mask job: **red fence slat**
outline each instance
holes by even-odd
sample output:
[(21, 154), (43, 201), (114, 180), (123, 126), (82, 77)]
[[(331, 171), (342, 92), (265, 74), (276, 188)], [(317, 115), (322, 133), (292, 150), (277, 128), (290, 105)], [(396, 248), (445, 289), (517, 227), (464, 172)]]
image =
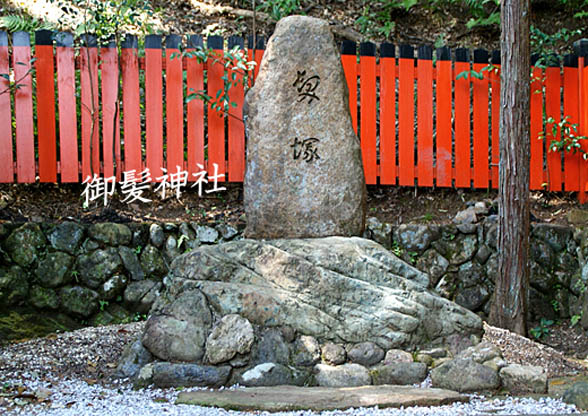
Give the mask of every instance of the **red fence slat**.
[(114, 42), (109, 42), (105, 47), (101, 48), (101, 60), (100, 58), (101, 76), (102, 126), (103, 175), (106, 179), (115, 176), (117, 181), (120, 181), (122, 176), (121, 167), (120, 142), (120, 115), (118, 111), (119, 89), (119, 80), (118, 57), (117, 49)]
[[(570, 124), (579, 124), (579, 95), (578, 72), (578, 57), (574, 55), (566, 55), (564, 59), (563, 79), (564, 95), (564, 115), (569, 116), (568, 120)], [(577, 175), (580, 163), (582, 163), (582, 157), (580, 152), (575, 153), (569, 152), (565, 152), (564, 161), (564, 189), (567, 191), (578, 191), (580, 188), (579, 175)], [(570, 132), (573, 134), (578, 134), (578, 132)]]
[[(0, 76), (0, 129), (3, 133), (0, 137), (0, 182), (14, 182), (14, 176), (13, 147), (12, 138), (12, 123), (11, 102), (9, 89), (10, 87), (10, 80)], [(6, 32), (0, 32), (0, 74), (4, 74), (8, 75), (10, 73), (9, 64), (8, 36)]]
[(360, 66), (361, 70), (360, 83), (360, 133), (361, 149), (363, 161), (365, 178), (367, 184), (377, 184), (377, 149), (376, 138), (377, 134), (376, 125), (376, 77), (375, 44), (371, 43), (360, 43)]
[(130, 171), (134, 170), (137, 175), (143, 170), (142, 161), (141, 130), (139, 80), (138, 41), (136, 37), (131, 35), (127, 35), (121, 45), (122, 98), (122, 109), (124, 140), (124, 171)]
[[(245, 163), (245, 142), (243, 121), (241, 120), (243, 112), (244, 92), (243, 79), (244, 74), (237, 70), (231, 70), (228, 75), (232, 85), (229, 91), (229, 97), (231, 104), (229, 109), (228, 126), (228, 180), (232, 182), (242, 182), (244, 177)], [(229, 38), (228, 46), (230, 50), (238, 46), (242, 52), (244, 48), (244, 43), (242, 38), (233, 36)]]
[[(192, 175), (202, 170), (205, 165), (204, 152), (204, 101), (194, 98), (187, 103), (187, 134), (188, 164), (189, 180), (197, 179)], [(187, 59), (187, 94), (194, 94), (204, 91), (204, 65), (193, 56)], [(202, 38), (196, 35), (190, 36), (188, 52), (193, 51), (197, 48), (203, 46)]]
[[(588, 42), (585, 40), (580, 41), (579, 50), (580, 54), (578, 66), (579, 78), (578, 76), (580, 98), (579, 99), (579, 120), (580, 134), (584, 136), (588, 136)], [(583, 204), (586, 202), (586, 191), (588, 191), (588, 171), (586, 163), (588, 163), (585, 161), (579, 165), (580, 190), (578, 196), (579, 202)], [(585, 139), (582, 143), (582, 147), (584, 152), (588, 153), (588, 144)]]
[(450, 187), (452, 184), (452, 86), (452, 73), (451, 50), (446, 47), (437, 49), (436, 109), (436, 130), (437, 134), (436, 147), (437, 169), (437, 176), (436, 185), (442, 187)]
[(354, 130), (357, 135), (357, 121), (358, 117), (357, 94), (357, 66), (356, 43), (350, 41), (344, 40), (341, 47), (341, 56), (342, 64), (349, 92), (349, 104), (352, 123)]
[(488, 188), (489, 184), (489, 113), (489, 100), (488, 83), (489, 75), (487, 71), (482, 70), (488, 66), (488, 60), (489, 56), (487, 51), (478, 49), (474, 51), (474, 59), (473, 70), (483, 75), (483, 80), (473, 76), (473, 165), (474, 169), (473, 184), (474, 188)]
[(163, 125), (162, 80), (162, 49), (161, 36), (157, 35), (148, 35), (145, 40), (145, 106), (146, 128), (146, 165), (150, 172), (153, 180), (164, 175), (163, 152)]
[(421, 46), (418, 51), (418, 63), (417, 72), (418, 76), (417, 87), (417, 113), (418, 127), (417, 131), (418, 169), (418, 186), (433, 186), (434, 171), (433, 170), (433, 77), (432, 48), (428, 46)]
[(183, 80), (182, 57), (179, 49), (181, 44), (181, 37), (177, 35), (168, 35), (166, 38), (166, 108), (167, 148), (167, 166), (168, 172), (174, 172), (183, 171), (184, 167), (184, 162), (183, 123), (184, 119), (183, 104)]
[(39, 178), (41, 182), (57, 182), (56, 136), (55, 121), (56, 120), (55, 107), (54, 54), (53, 49), (52, 32), (44, 30), (36, 32), (35, 37), (35, 55), (36, 59), (35, 64), (37, 80), (37, 115), (38, 149)]
[(531, 109), (530, 168), (530, 190), (536, 190), (542, 189), (544, 180), (543, 175), (544, 142), (540, 139), (539, 135), (543, 130), (543, 72), (541, 68), (533, 67), (531, 73), (532, 80), (531, 85), (531, 101), (530, 105)]
[(14, 98), (16, 129), (16, 139), (17, 177), (18, 182), (34, 182), (36, 173), (35, 162), (35, 147), (34, 138), (33, 113), (31, 63), (31, 52), (29, 34), (25, 32), (17, 32), (13, 34), (13, 65), (15, 82), (17, 86), (14, 93)]
[[(560, 94), (561, 74), (558, 61), (556, 66), (551, 66), (546, 68), (545, 73), (546, 80), (545, 101), (546, 114), (547, 118), (552, 117), (557, 125), (561, 120), (561, 98)], [(561, 140), (561, 132), (558, 131), (555, 138), (552, 133), (552, 124), (547, 124), (545, 127), (547, 131), (546, 140), (546, 144), (548, 149), (547, 154), (547, 162), (549, 189), (552, 191), (562, 191), (562, 171), (561, 160), (562, 154), (558, 151), (552, 151), (549, 148), (552, 140)], [(554, 61), (552, 64), (555, 65)]]
[(56, 51), (58, 98), (59, 124), (60, 176), (61, 182), (79, 182), (79, 176), (78, 157), (79, 159), (77, 124), (76, 93), (76, 84), (74, 60), (73, 37), (70, 33), (62, 33), (56, 34)]
[[(208, 176), (215, 175), (214, 164), (218, 166), (218, 175), (224, 175), (226, 170), (225, 165), (225, 121), (222, 104), (218, 99), (218, 92), (224, 90), (224, 83), (223, 79), (224, 73), (224, 65), (220, 62), (216, 62), (212, 59), (208, 59), (208, 95), (212, 97), (214, 102), (219, 104), (220, 108), (214, 109), (211, 102), (208, 106)], [(219, 36), (210, 36), (207, 40), (207, 46), (222, 59), (223, 54), (223, 39)], [(225, 177), (219, 177), (219, 182), (225, 181)]]
[[(396, 71), (395, 46), (384, 42), (381, 46), (381, 55), (380, 66), (381, 70), (380, 83), (380, 184), (387, 185), (396, 184)], [(355, 103), (351, 102), (351, 93), (350, 95), (350, 105), (356, 107)]]
[(470, 162), (470, 130), (471, 126), (470, 119), (470, 81), (469, 76), (456, 79), (460, 74), (466, 71), (470, 71), (470, 64), (468, 61), (468, 50), (460, 48), (456, 50), (455, 75), (455, 138), (455, 187), (470, 187), (471, 175)]
[(80, 48), (81, 108), (81, 112), (82, 162), (82, 180), (91, 177), (95, 174), (100, 175), (99, 123), (99, 105), (98, 72), (97, 68), (98, 62), (98, 54), (96, 38), (90, 35), (84, 35), (86, 45)]
[(414, 52), (412, 47), (408, 45), (400, 45), (399, 72), (399, 107), (398, 111), (399, 123), (399, 155), (399, 185), (404, 186), (414, 186), (414, 79), (415, 74), (414, 61)]

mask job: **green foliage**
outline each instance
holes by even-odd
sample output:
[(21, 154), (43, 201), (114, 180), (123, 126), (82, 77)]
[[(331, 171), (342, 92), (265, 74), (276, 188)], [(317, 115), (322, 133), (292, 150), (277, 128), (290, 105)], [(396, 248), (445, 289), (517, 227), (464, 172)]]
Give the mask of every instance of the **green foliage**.
[(576, 314), (571, 317), (570, 327), (573, 327), (578, 324), (581, 319), (583, 315), (583, 311), (581, 311), (580, 314)]
[(500, 0), (462, 0), (469, 9), (469, 11), (472, 16), (466, 25), (470, 29), (477, 26), (500, 26)]
[(54, 29), (54, 25), (28, 16), (12, 15), (8, 15), (4, 16), (0, 16), (0, 28), (9, 32), (25, 31), (31, 33), (38, 30), (44, 30), (42, 29), (50, 30)]
[(394, 241), (392, 242), (391, 251), (395, 256), (400, 257), (402, 256), (403, 252), (403, 250), (399, 245), (397, 241)]
[(553, 325), (554, 321), (553, 320), (549, 320), (545, 318), (541, 318), (539, 325), (537, 327), (533, 328), (529, 331), (532, 336), (536, 339), (539, 339), (543, 337), (548, 335), (550, 331), (549, 327)]
[(262, 0), (261, 4), (257, 8), (257, 10), (264, 12), (270, 15), (271, 18), (277, 21), (284, 17), (301, 12), (300, 0)]
[(99, 300), (100, 310), (100, 311), (104, 311), (107, 306), (109, 305), (109, 301), (105, 300)]
[(562, 28), (552, 34), (545, 33), (535, 26), (531, 26), (530, 30), (531, 50), (532, 53), (538, 55), (538, 59), (535, 65), (536, 67), (545, 68), (552, 64), (556, 58), (556, 52), (558, 52), (558, 46), (569, 44), (573, 36), (581, 34), (581, 30), (570, 30), (566, 28)]
[[(577, 152), (581, 153), (584, 160), (588, 160), (588, 154), (582, 147), (582, 140), (588, 140), (587, 136), (578, 135), (578, 124), (569, 122), (570, 115), (566, 115), (559, 123), (552, 116), (545, 119), (545, 130), (539, 133), (539, 139), (546, 139), (546, 131), (551, 130), (551, 135), (553, 138), (549, 145), (549, 150), (552, 152), (560, 152), (576, 154)], [(559, 140), (556, 139), (559, 131)]]

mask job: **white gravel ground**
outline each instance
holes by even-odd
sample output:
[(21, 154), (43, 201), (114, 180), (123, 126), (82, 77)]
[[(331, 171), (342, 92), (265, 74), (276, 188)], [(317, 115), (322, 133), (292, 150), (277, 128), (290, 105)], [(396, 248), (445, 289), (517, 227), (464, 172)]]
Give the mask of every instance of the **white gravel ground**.
[[(228, 411), (221, 409), (187, 405), (173, 405), (180, 391), (173, 389), (162, 389), (150, 388), (139, 391), (133, 390), (128, 382), (122, 382), (118, 385), (107, 387), (97, 384), (90, 385), (84, 381), (74, 379), (51, 382), (39, 380), (24, 374), (19, 380), (6, 380), (1, 383), (22, 386), (22, 398), (13, 399), (10, 408), (0, 409), (0, 413), (6, 416), (19, 415), (39, 416), (43, 415), (62, 416), (108, 415), (117, 416), (203, 415), (211, 416), (265, 415), (269, 412), (242, 412)], [(395, 409), (361, 408), (350, 409), (343, 411), (331, 411), (318, 413), (309, 411), (283, 412), (274, 414), (288, 416), (340, 415), (365, 416), (436, 415), (440, 416), (479, 415), (511, 415), (564, 414), (577, 413), (575, 406), (568, 405), (559, 400), (548, 398), (535, 399), (525, 398), (510, 398), (503, 400), (488, 400), (481, 396), (472, 396), (471, 402), (438, 407), (414, 407)]]

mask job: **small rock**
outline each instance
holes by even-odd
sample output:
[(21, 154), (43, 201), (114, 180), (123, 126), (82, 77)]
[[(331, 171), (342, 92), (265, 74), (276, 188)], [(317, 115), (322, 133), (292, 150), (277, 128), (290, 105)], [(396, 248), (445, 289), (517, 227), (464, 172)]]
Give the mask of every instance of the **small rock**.
[(229, 377), (231, 369), (231, 366), (203, 366), (195, 364), (176, 363), (158, 362), (153, 365), (152, 374), (153, 384), (160, 388), (177, 387), (219, 387), (225, 384)]
[(381, 361), (384, 357), (384, 352), (382, 349), (372, 342), (365, 342), (353, 345), (347, 352), (347, 356), (349, 360), (355, 363), (366, 366), (370, 366), (375, 364)]
[(416, 353), (415, 360), (416, 362), (420, 362), (425, 364), (429, 367), (432, 366), (434, 360), (432, 359), (434, 358), (427, 354), (418, 353), (417, 355)]
[(579, 382), (576, 382), (563, 393), (562, 400), (567, 403), (576, 405), (576, 407), (582, 410), (588, 410), (588, 382), (583, 381)]
[(453, 219), (454, 224), (455, 223), (459, 223), (472, 224), (477, 222), (477, 216), (475, 211), (473, 207), (470, 207), (466, 209), (457, 213)]
[(132, 232), (126, 225), (114, 223), (101, 223), (99, 224), (94, 224), (89, 227), (88, 232), (91, 238), (103, 244), (111, 246), (127, 245), (131, 243), (132, 239)]
[(501, 369), (499, 374), (503, 385), (510, 393), (545, 393), (547, 390), (547, 376), (542, 367), (536, 366), (525, 366), (517, 364), (511, 364)]
[(40, 285), (49, 288), (55, 288), (70, 283), (72, 278), (70, 270), (73, 263), (73, 257), (63, 252), (56, 252), (52, 253), (48, 253), (43, 260), (40, 261), (38, 266), (35, 271), (36, 280)]
[(425, 354), (430, 356), (433, 358), (442, 358), (447, 356), (447, 350), (443, 348), (434, 348), (432, 349), (419, 351), (420, 354)]
[(89, 317), (97, 311), (99, 307), (98, 303), (99, 295), (94, 290), (79, 286), (75, 286), (73, 287), (65, 287), (60, 290), (60, 295), (62, 307), (67, 313), (78, 315), (85, 318)]
[(387, 365), (396, 363), (401, 362), (414, 362), (413, 357), (411, 353), (402, 350), (396, 349), (391, 349), (386, 352), (383, 364)]
[(60, 299), (55, 290), (34, 285), (30, 288), (29, 299), (30, 303), (35, 307), (39, 309), (57, 309), (60, 304)]
[(10, 255), (13, 261), (22, 267), (28, 267), (37, 261), (42, 249), (45, 247), (46, 239), (38, 224), (34, 223), (28, 223), (13, 231), (5, 241), (4, 245), (7, 251)]
[(489, 209), (484, 201), (477, 201), (473, 207), (474, 212), (477, 214), (485, 215), (488, 214), (489, 210)]
[(496, 390), (500, 385), (500, 380), (497, 372), (486, 366), (477, 363), (471, 359), (465, 359), (460, 358), (448, 361), (437, 367), (431, 370), (432, 386), (438, 388), (443, 388), (460, 392)]
[(159, 278), (166, 274), (168, 270), (164, 260), (161, 254), (157, 248), (151, 245), (147, 245), (144, 249), (141, 254), (140, 262), (143, 270), (146, 276), (151, 277)]
[(125, 269), (130, 273), (132, 280), (138, 281), (139, 280), (143, 280), (145, 277), (138, 258), (136, 251), (126, 246), (120, 246), (118, 249), (119, 256), (120, 256), (123, 262)]
[(366, 221), (366, 229), (364, 232), (364, 236), (381, 244), (388, 249), (391, 248), (392, 240), (392, 226), (387, 223), (382, 223), (375, 217), (369, 217)]
[(253, 363), (268, 363), (268, 362), (287, 365), (289, 361), (289, 349), (280, 330), (275, 328), (269, 328), (261, 335), (261, 339), (259, 341), (253, 348), (251, 355)]
[(124, 275), (115, 275), (103, 284), (99, 289), (100, 294), (101, 294), (103, 299), (108, 300), (115, 299), (118, 295), (122, 293), (127, 285), (128, 281), (128, 277)]
[(165, 235), (162, 228), (159, 224), (152, 224), (149, 229), (149, 234), (151, 243), (153, 246), (161, 248), (165, 240)]
[(211, 227), (207, 226), (197, 226), (196, 231), (197, 239), (202, 243), (212, 244), (216, 242), (219, 237), (219, 232), (215, 229)]
[(218, 232), (219, 232), (221, 236), (224, 241), (229, 241), (238, 235), (238, 230), (231, 226), (226, 224), (219, 224), (215, 227)]
[(483, 341), (475, 346), (470, 347), (464, 350), (458, 354), (456, 358), (467, 359), (471, 359), (480, 364), (486, 362), (495, 358), (503, 358), (500, 349), (495, 345), (487, 341)]
[(131, 310), (135, 310), (140, 313), (148, 313), (158, 294), (162, 286), (161, 282), (157, 282), (152, 280), (143, 280), (141, 281), (133, 282), (129, 283), (124, 292), (124, 296), (123, 296), (125, 303), (129, 306)]
[(52, 247), (60, 251), (65, 251), (71, 254), (76, 254), (77, 251), (82, 241), (84, 234), (84, 228), (80, 225), (74, 222), (69, 221), (65, 221), (54, 228), (48, 235), (48, 239)]
[(390, 384), (393, 385), (410, 385), (420, 383), (427, 377), (427, 365), (419, 362), (398, 362), (393, 364), (380, 366), (373, 368), (370, 372), (371, 377), (374, 385)]
[(336, 365), (343, 364), (346, 360), (346, 352), (343, 346), (337, 344), (331, 343), (326, 343), (321, 349), (323, 361), (331, 365)]
[(149, 351), (142, 344), (140, 339), (128, 344), (123, 351), (119, 363), (115, 372), (115, 377), (124, 378), (133, 378), (137, 376), (142, 368), (147, 364), (153, 361), (153, 357)]
[(314, 368), (318, 385), (324, 387), (353, 387), (367, 385), (371, 385), (371, 378), (368, 370), (363, 365), (352, 363), (336, 366), (332, 366), (325, 364), (317, 364)]
[(300, 374), (294, 374), (294, 371), (283, 365), (269, 362), (271, 363), (266, 363), (260, 364), (242, 374), (241, 379), (239, 384), (242, 384), (249, 387), (266, 386), (289, 385), (301, 385), (304, 379), (300, 380)]
[(496, 357), (492, 359), (484, 362), (483, 361), (483, 365), (487, 366), (496, 371), (498, 371), (504, 367), (505, 367), (509, 364), (502, 358), (500, 357)]
[(121, 270), (122, 266), (122, 261), (116, 248), (109, 247), (103, 250), (97, 250), (89, 254), (85, 254), (78, 257), (77, 266), (80, 280), (87, 286), (96, 290), (116, 272)]
[(295, 366), (311, 366), (317, 363), (320, 359), (320, 346), (318, 342), (314, 337), (302, 335), (294, 342), (293, 358), (293, 362)]

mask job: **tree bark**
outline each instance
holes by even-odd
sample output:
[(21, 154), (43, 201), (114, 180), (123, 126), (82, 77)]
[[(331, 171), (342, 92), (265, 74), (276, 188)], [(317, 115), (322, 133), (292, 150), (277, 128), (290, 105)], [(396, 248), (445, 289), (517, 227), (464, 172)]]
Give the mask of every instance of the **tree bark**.
[(498, 243), (499, 265), (493, 304), (490, 315), (491, 324), (526, 336), (526, 323), (529, 275), (529, 265), (528, 261), (530, 216), (529, 199), (530, 123), (530, 75), (529, 0), (502, 0), (501, 16), (501, 77), (500, 142)]

